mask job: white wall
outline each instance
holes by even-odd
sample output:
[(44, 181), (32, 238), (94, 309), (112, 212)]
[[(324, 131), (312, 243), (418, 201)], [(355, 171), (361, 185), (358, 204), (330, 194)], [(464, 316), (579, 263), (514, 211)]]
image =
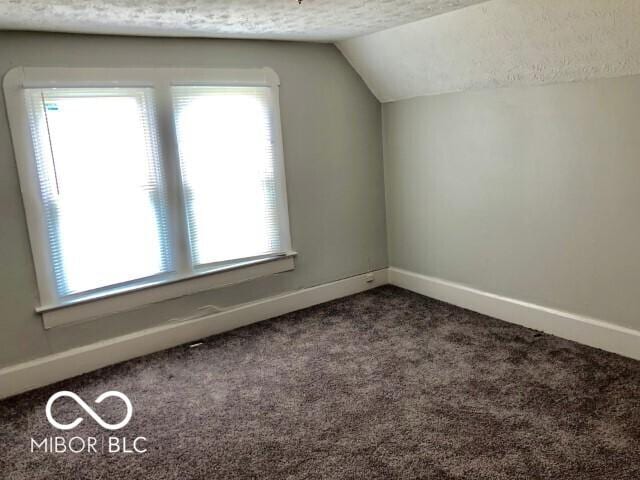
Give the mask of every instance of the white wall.
[(466, 285), (491, 293), (595, 318), (640, 331), (640, 76), (536, 87), (519, 87), (431, 96), (385, 104), (383, 108), (385, 173), (389, 254), (391, 266)]

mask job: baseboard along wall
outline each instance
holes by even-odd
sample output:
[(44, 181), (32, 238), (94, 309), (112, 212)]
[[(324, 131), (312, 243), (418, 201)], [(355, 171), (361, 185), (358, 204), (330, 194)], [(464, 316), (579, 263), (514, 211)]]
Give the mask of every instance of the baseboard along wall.
[(299, 290), (241, 305), (220, 312), (179, 323), (165, 324), (138, 332), (36, 359), (5, 368), (0, 369), (0, 398), (4, 398), (117, 363), (173, 347), (298, 310), (381, 286), (387, 284), (387, 268), (309, 288)]
[(44, 357), (0, 369), (0, 398), (4, 398), (117, 363), (173, 347), (308, 307), (385, 285), (390, 284), (508, 322), (520, 325), (603, 350), (640, 360), (640, 332), (603, 321), (545, 307), (497, 295), (452, 282), (392, 267), (284, 294), (237, 306), (224, 311), (175, 324), (164, 324), (153, 328)]
[(408, 290), (505, 321), (547, 333), (586, 345), (640, 360), (640, 331), (627, 328), (603, 321), (518, 300), (486, 292), (456, 283), (392, 267), (388, 271), (389, 283)]

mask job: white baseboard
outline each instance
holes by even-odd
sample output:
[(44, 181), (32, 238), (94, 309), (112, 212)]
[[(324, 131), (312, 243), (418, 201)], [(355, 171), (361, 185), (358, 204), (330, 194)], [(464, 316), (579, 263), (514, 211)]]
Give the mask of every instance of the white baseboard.
[(380, 286), (387, 283), (387, 268), (318, 286), (288, 293), (241, 305), (222, 312), (175, 324), (166, 324), (127, 335), (47, 356), (6, 368), (0, 369), (0, 398), (7, 397), (120, 362), (159, 351), (274, 317)]
[[(640, 360), (640, 332), (603, 321), (545, 307), (485, 292), (459, 284), (392, 267), (318, 286), (300, 290), (241, 305), (218, 313), (179, 323), (165, 324), (138, 332), (40, 358), (13, 366), (0, 369), (0, 398), (4, 398), (133, 358), (159, 351), (318, 304), (350, 295), (389, 283), (406, 289), (496, 318), (607, 351)], [(370, 274), (374, 277), (372, 282), (366, 282)]]
[(603, 350), (640, 360), (640, 332), (603, 321), (567, 312), (549, 308), (485, 292), (459, 284), (391, 267), (388, 274), (389, 283), (408, 290), (502, 320), (537, 330)]

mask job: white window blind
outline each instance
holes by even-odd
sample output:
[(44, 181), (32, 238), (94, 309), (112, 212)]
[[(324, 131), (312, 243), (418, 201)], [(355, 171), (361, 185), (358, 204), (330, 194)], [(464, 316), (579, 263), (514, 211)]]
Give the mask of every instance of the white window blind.
[(293, 269), (295, 253), (291, 249), (279, 109), (279, 77), (271, 69), (105, 68), (16, 67), (5, 75), (3, 84), (40, 295), (39, 312), (43, 312), (46, 327), (79, 320), (96, 309), (102, 315), (208, 289)]
[(187, 215), (192, 261), (197, 266), (277, 253), (287, 248), (281, 240), (283, 235), (278, 196), (282, 189), (278, 182), (274, 149), (274, 126), (272, 90), (268, 87), (222, 86), (178, 86), (172, 88), (174, 111)]
[(49, 245), (49, 255), (58, 296), (62, 297), (121, 284), (161, 274), (171, 268), (171, 253), (167, 237), (166, 204), (152, 112), (152, 89), (98, 88), (53, 88), (49, 89), (26, 89), (25, 93), (43, 213)]

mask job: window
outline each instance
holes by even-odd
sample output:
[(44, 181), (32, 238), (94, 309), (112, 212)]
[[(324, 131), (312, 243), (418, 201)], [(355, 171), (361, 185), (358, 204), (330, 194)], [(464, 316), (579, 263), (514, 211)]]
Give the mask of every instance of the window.
[[(279, 118), (277, 77), (271, 70), (138, 69), (42, 69), (17, 68), (5, 77), (5, 91), (26, 208), (43, 312), (99, 298), (277, 260), (288, 260), (265, 274), (291, 269), (292, 265)], [(197, 290), (208, 288), (201, 280)], [(249, 269), (247, 278), (255, 276)]]
[(281, 251), (280, 220), (277, 205), (277, 190), (274, 156), (272, 143), (273, 133), (271, 113), (271, 89), (264, 87), (172, 87), (172, 93), (176, 122), (178, 144), (184, 189), (192, 258), (195, 266)]
[(150, 110), (153, 101), (151, 89), (87, 89), (25, 89), (30, 128), (34, 152), (56, 292), (62, 298), (67, 296), (153, 276), (170, 271), (172, 266), (166, 223), (167, 211), (157, 146), (152, 139), (152, 125)]

